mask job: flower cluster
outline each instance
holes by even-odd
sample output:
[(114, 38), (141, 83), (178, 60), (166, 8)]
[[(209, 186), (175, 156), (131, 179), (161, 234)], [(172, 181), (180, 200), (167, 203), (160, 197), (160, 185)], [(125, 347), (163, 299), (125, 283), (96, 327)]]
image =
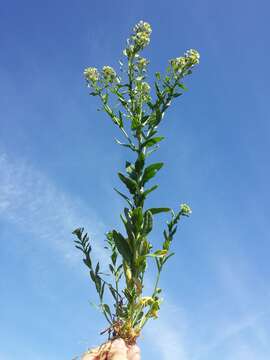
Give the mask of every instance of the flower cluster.
[(188, 63), (189, 63), (189, 65), (193, 66), (197, 64), (199, 64), (200, 56), (199, 52), (197, 50), (191, 49), (189, 50), (187, 50), (185, 54), (185, 58)]
[(146, 22), (141, 21), (136, 25), (135, 26), (133, 30), (134, 32), (134, 41), (139, 47), (143, 48), (148, 45), (150, 41), (150, 37), (152, 30), (150, 24)]
[(191, 49), (186, 52), (184, 57), (180, 57), (170, 60), (171, 66), (173, 70), (176, 74), (180, 74), (185, 70), (199, 63), (200, 55), (197, 50)]
[(190, 209), (189, 205), (185, 204), (181, 204), (180, 207), (180, 208), (182, 215), (187, 216), (189, 216), (192, 212), (191, 207)]
[(108, 66), (104, 66), (102, 69), (103, 79), (108, 83), (112, 83), (117, 80), (117, 76), (115, 71), (112, 67)]
[(97, 82), (99, 78), (99, 73), (97, 69), (93, 67), (89, 67), (84, 70), (84, 75), (87, 82), (92, 84)]
[(135, 47), (136, 47), (140, 50), (144, 48), (148, 45), (150, 41), (150, 37), (152, 30), (150, 24), (146, 22), (140, 21), (133, 29), (134, 33), (132, 37)]
[(142, 57), (140, 57), (137, 62), (137, 66), (140, 71), (145, 71), (146, 67), (149, 63), (149, 62), (146, 58)]

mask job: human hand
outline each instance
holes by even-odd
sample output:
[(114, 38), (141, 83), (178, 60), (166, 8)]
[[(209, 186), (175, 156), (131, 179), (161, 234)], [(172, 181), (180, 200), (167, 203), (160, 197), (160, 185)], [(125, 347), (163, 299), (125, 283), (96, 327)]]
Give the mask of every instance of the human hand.
[(93, 349), (88, 352), (84, 354), (81, 360), (140, 360), (140, 348), (136, 345), (127, 345), (123, 339), (115, 339), (117, 340), (109, 341), (97, 348)]

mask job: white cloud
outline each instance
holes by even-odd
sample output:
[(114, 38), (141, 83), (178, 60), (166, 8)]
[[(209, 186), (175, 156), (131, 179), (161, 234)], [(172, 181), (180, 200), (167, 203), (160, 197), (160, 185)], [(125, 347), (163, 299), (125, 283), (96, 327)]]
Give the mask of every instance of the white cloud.
[[(88, 231), (90, 236), (103, 240), (103, 235), (105, 231), (104, 225), (97, 217), (93, 210), (89, 209), (81, 200), (72, 198), (56, 187), (50, 179), (35, 169), (25, 161), (12, 160), (5, 154), (0, 154), (0, 218), (18, 227), (26, 233), (30, 233), (32, 236), (45, 242), (61, 253), (69, 261), (76, 258), (71, 233), (74, 228), (82, 226)], [(93, 249), (94, 255), (104, 258), (104, 251), (101, 244), (95, 243)]]

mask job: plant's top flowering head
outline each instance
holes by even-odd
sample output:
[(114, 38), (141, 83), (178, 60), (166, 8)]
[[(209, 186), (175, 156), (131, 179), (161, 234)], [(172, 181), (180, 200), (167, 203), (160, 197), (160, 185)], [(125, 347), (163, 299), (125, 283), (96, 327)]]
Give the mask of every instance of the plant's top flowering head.
[(109, 66), (105, 66), (102, 68), (102, 72), (103, 78), (104, 79), (106, 83), (113, 83), (113, 82), (118, 80), (117, 77), (115, 70), (111, 67)]
[(180, 207), (181, 212), (183, 216), (189, 216), (192, 212), (191, 207), (190, 209), (189, 205), (185, 204), (181, 204)]
[(197, 50), (191, 49), (187, 51), (186, 52), (184, 57), (180, 57), (170, 60), (170, 62), (173, 72), (177, 75), (179, 75), (183, 73), (183, 71), (188, 69), (199, 63), (200, 55)]
[(98, 81), (99, 77), (99, 73), (97, 69), (93, 67), (89, 67), (84, 70), (84, 74), (85, 78), (88, 83), (88, 84), (92, 85), (96, 83)]
[(150, 24), (146, 22), (142, 21), (141, 21), (133, 27), (133, 33), (130, 39), (128, 39), (128, 45), (127, 49), (124, 50), (124, 55), (128, 56), (133, 55), (143, 49), (148, 45), (150, 41), (150, 37), (152, 30)]
[(200, 56), (199, 52), (197, 50), (192, 49), (188, 50), (185, 54), (185, 57), (189, 63), (193, 66), (197, 64), (199, 64)]

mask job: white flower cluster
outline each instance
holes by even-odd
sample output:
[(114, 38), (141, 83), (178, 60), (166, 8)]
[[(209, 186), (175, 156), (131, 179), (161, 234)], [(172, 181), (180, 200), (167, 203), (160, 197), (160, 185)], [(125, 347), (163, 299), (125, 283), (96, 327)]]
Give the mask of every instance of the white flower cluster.
[(141, 20), (138, 24), (137, 23), (133, 29), (134, 33), (134, 34), (132, 37), (133, 40), (136, 47), (137, 47), (140, 49), (142, 49), (148, 45), (150, 41), (150, 37), (152, 30), (150, 24), (146, 22), (142, 21)]
[(188, 50), (185, 54), (185, 58), (193, 65), (199, 64), (200, 56), (199, 52), (197, 50), (192, 49)]
[(97, 69), (93, 67), (89, 67), (84, 70), (84, 74), (85, 78), (88, 83), (96, 83), (98, 81), (99, 77), (99, 73)]
[(185, 204), (181, 204), (180, 207), (180, 208), (182, 215), (187, 216), (189, 216), (192, 212), (191, 207), (190, 209), (189, 205)]
[(149, 63), (149, 62), (146, 58), (140, 57), (137, 62), (137, 67), (138, 65), (139, 70), (144, 71), (146, 67)]
[(184, 57), (180, 57), (170, 60), (171, 65), (174, 72), (176, 73), (180, 73), (184, 70), (193, 66), (199, 63), (200, 55), (197, 50), (191, 49), (186, 52)]
[(112, 67), (108, 66), (104, 66), (102, 69), (102, 71), (103, 77), (106, 82), (111, 83), (115, 81), (116, 79), (117, 81), (117, 76), (115, 71)]

